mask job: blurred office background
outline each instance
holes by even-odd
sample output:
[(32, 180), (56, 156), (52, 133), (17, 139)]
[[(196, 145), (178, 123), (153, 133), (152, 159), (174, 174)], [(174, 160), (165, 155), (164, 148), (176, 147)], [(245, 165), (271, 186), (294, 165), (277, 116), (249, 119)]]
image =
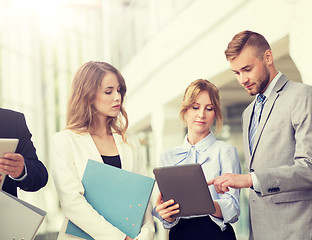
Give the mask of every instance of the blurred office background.
[[(312, 53), (312, 18), (310, 12), (312, 4), (309, 0), (165, 0), (0, 0), (0, 106), (23, 112), (33, 136), (38, 155), (48, 169), (53, 160), (50, 156), (50, 141), (52, 134), (64, 128), (68, 93), (73, 75), (80, 65), (91, 60), (107, 61), (117, 67), (125, 77), (128, 88), (126, 106), (130, 121), (130, 131), (136, 134), (140, 139), (144, 149), (149, 175), (153, 176), (152, 169), (157, 166), (159, 154), (163, 151), (180, 144), (186, 131), (179, 118), (179, 109), (184, 90), (190, 82), (199, 78), (205, 78), (214, 83), (220, 90), (224, 121), (223, 131), (219, 138), (232, 144), (238, 148), (243, 171), (246, 172), (242, 150), (240, 115), (252, 99), (239, 85), (231, 71), (223, 53), (228, 43), (236, 33), (247, 29), (262, 33), (272, 45), (277, 68), (293, 80), (312, 84), (312, 71), (310, 66)], [(18, 192), (21, 198), (47, 211), (47, 216), (39, 230), (36, 239), (55, 239), (63, 218), (51, 175), (50, 174), (48, 185), (38, 192), (32, 193)], [(238, 240), (248, 239), (248, 191), (244, 189), (241, 193), (241, 215), (239, 221), (234, 225)], [(167, 240), (167, 233), (155, 218), (157, 231), (155, 240)], [(153, 203), (157, 192), (157, 188), (152, 197)]]

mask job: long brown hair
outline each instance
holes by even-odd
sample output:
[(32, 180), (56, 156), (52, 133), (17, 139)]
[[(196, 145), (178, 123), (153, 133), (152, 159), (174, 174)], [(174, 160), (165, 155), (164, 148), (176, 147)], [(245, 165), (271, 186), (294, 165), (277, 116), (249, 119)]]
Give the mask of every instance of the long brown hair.
[(125, 133), (128, 127), (128, 117), (123, 105), (126, 92), (126, 86), (125, 81), (120, 72), (113, 66), (105, 62), (100, 62), (90, 61), (81, 66), (76, 73), (73, 79), (71, 91), (69, 99), (67, 113), (66, 128), (79, 133), (92, 132), (96, 131), (99, 127), (99, 117), (97, 111), (92, 103), (106, 73), (111, 72), (116, 75), (120, 86), (121, 101), (120, 114), (116, 117), (107, 117), (106, 127), (107, 125), (107, 132), (111, 134), (113, 130), (122, 136), (123, 140), (126, 141)]
[(196, 102), (196, 100), (200, 93), (207, 91), (208, 93), (214, 109), (216, 118), (216, 128), (217, 132), (221, 132), (223, 121), (222, 112), (220, 104), (219, 92), (216, 86), (212, 83), (207, 80), (203, 79), (199, 79), (194, 81), (186, 88), (184, 95), (182, 104), (180, 112), (180, 116), (183, 121), (185, 122), (185, 114), (188, 109)]

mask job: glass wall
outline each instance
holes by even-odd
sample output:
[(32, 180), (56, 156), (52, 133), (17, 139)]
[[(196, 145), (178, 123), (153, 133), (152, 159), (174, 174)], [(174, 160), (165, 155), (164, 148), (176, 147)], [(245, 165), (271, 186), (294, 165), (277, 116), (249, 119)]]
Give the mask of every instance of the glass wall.
[[(24, 113), (29, 128), (33, 135), (32, 139), (36, 147), (39, 158), (46, 166), (49, 172), (51, 159), (50, 152), (50, 139), (54, 133), (63, 129), (65, 125), (66, 106), (72, 77), (81, 64), (91, 60), (110, 61), (118, 67), (125, 66), (159, 29), (169, 21), (190, 2), (190, 0), (176, 1), (139, 0), (135, 1), (119, 0), (115, 1), (106, 0), (0, 0), (0, 106)], [(47, 216), (39, 230), (38, 239), (50, 238), (55, 238), (55, 234), (59, 229), (63, 218), (51, 175), (49, 175), (48, 186), (35, 193), (19, 192), (19, 197), (47, 211)]]
[(137, 0), (129, 1), (121, 1), (121, 5), (119, 1), (109, 1), (110, 8), (113, 13), (110, 18), (111, 40), (112, 63), (116, 66), (123, 67), (135, 56), (135, 54), (145, 46), (151, 38), (155, 36), (159, 30), (163, 28), (186, 7), (194, 0), (169, 0), (165, 1), (153, 0)]
[[(0, 103), (1, 107), (23, 112), (30, 130), (33, 135), (33, 140), (39, 158), (49, 170), (51, 158), (50, 153), (50, 139), (54, 133), (64, 128), (67, 100), (69, 90), (72, 77), (79, 66), (86, 61), (103, 59), (103, 40), (102, 27), (103, 21), (101, 7), (97, 1), (88, 1), (84, 3), (75, 4), (69, 1), (36, 1), (0, 0)], [(47, 211), (47, 216), (39, 230), (39, 234), (58, 231), (63, 218), (51, 175), (50, 174), (47, 186), (35, 193), (18, 192), (19, 197)]]

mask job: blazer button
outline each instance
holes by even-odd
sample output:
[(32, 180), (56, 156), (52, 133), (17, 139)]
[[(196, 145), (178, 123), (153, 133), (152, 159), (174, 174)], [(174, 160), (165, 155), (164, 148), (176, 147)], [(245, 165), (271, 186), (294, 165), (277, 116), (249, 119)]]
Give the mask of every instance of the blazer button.
[(271, 192), (276, 192), (280, 191), (280, 188), (278, 187), (274, 187), (276, 188), (270, 188), (269, 187), (268, 192), (273, 193)]

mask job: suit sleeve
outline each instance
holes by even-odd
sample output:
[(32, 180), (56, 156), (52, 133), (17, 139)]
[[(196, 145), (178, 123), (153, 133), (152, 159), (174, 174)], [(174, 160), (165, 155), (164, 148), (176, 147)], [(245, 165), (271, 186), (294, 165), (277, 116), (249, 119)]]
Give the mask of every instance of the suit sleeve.
[(24, 157), (24, 160), (27, 171), (27, 176), (21, 181), (16, 181), (16, 185), (20, 188), (25, 191), (36, 191), (45, 186), (48, 180), (48, 174), (46, 169), (43, 163), (38, 159), (35, 148), (31, 139), (32, 135), (29, 130), (26, 124), (25, 118), (23, 114), (20, 114), (18, 121), (18, 134), (19, 142), (17, 147), (16, 152), (20, 154)]
[[(261, 188), (261, 195), (264, 196), (284, 192), (296, 191), (306, 189), (312, 190), (312, 87), (305, 87), (295, 98), (290, 107), (291, 109), (291, 120), (293, 128), (293, 134), (295, 147), (294, 164), (290, 166), (287, 165), (275, 168), (258, 170), (255, 173)], [(287, 150), (287, 146), (285, 146), (285, 150)]]

